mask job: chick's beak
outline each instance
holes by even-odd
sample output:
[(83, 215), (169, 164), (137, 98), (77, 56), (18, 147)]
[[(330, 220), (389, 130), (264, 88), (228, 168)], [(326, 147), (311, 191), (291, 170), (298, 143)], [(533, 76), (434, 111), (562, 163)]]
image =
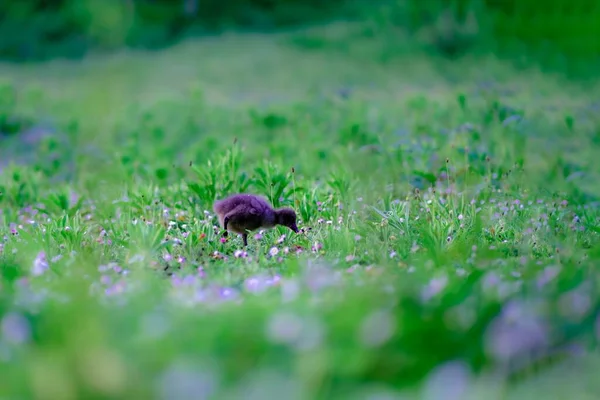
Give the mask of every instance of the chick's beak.
[(291, 225), (291, 229), (296, 233), (300, 232), (299, 231), (299, 230), (295, 224), (292, 226)]

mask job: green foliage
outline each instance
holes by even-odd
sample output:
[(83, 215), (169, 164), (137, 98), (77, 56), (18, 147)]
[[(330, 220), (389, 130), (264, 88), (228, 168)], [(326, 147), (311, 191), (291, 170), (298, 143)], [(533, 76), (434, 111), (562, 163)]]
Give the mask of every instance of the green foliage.
[[(69, 65), (46, 83), (44, 101), (25, 95), (17, 110), (43, 110), (56, 127), (56, 133), (26, 150), (36, 158), (0, 168), (0, 398), (163, 398), (212, 397), (309, 398), (430, 397), (447, 389), (449, 378), (462, 398), (518, 397), (520, 381), (539, 391), (538, 381), (556, 366), (566, 368), (559, 378), (549, 376), (556, 391), (569, 387), (574, 398), (583, 398), (587, 385), (595, 389), (597, 319), (600, 312), (598, 278), (600, 224), (597, 158), (599, 123), (593, 106), (594, 93), (578, 91), (543, 75), (527, 75), (517, 94), (504, 94), (501, 82), (485, 90), (468, 78), (454, 87), (421, 71), (398, 78), (397, 67), (334, 56), (310, 59), (312, 70), (357, 89), (342, 92), (302, 73), (306, 53), (293, 53), (286, 45), (273, 46), (277, 68), (271, 69), (264, 40), (257, 51), (234, 44), (236, 51), (261, 65), (244, 77), (224, 41), (220, 41), (215, 63), (224, 80), (210, 76), (210, 48), (190, 44), (189, 53), (134, 55), (133, 76), (115, 74), (97, 59), (93, 64), (110, 78), (106, 81), (82, 65)], [(299, 216), (299, 235), (281, 227), (251, 234), (247, 249), (236, 234), (223, 239), (212, 208), (214, 200), (235, 192), (253, 192), (266, 197), (276, 206), (294, 207)], [(285, 89), (288, 97), (274, 108), (261, 107), (261, 98), (240, 104), (239, 90), (265, 92)], [(563, 349), (574, 343), (591, 352), (594, 363), (580, 370), (562, 363)], [(301, 96), (276, 80), (282, 64), (287, 68), (284, 81), (321, 89), (320, 95)], [(361, 86), (342, 74), (339, 65), (356, 70)], [(492, 64), (495, 75), (519, 76), (501, 64)], [(175, 61), (192, 66), (172, 74)], [(443, 69), (461, 68), (428, 58)], [(374, 69), (383, 71), (381, 80), (375, 81)], [(202, 64), (190, 63), (200, 53)], [(23, 71), (12, 71), (15, 82)]]
[(226, 2), (216, 0), (202, 1), (195, 0), (159, 1), (136, 0), (130, 1), (106, 0), (25, 0), (17, 2), (3, 2), (0, 7), (0, 56), (5, 59), (21, 60), (46, 59), (56, 57), (81, 57), (90, 49), (113, 49), (125, 45), (133, 47), (158, 48), (170, 44), (179, 39), (188, 31), (199, 27), (201, 31), (217, 31), (233, 27), (265, 30), (319, 20), (336, 15), (336, 6), (343, 5), (345, 1), (301, 0), (282, 0), (267, 2), (256, 0), (241, 0)]
[(24, 112), (21, 106), (22, 102), (19, 98), (19, 94), (13, 85), (5, 84), (0, 83), (0, 138), (6, 135), (10, 135), (18, 133), (28, 128), (32, 125), (32, 121)]
[(488, 0), (486, 2), (492, 12), (493, 23), (493, 35), (499, 47), (499, 51), (504, 54), (512, 53), (517, 47), (524, 45), (532, 54), (532, 59), (536, 59), (542, 66), (560, 70), (567, 69), (567, 73), (574, 75), (588, 62), (597, 62), (600, 49), (600, 41), (587, 39), (598, 37), (600, 31), (597, 22), (600, 18), (600, 8), (597, 2), (586, 0), (567, 1), (556, 0), (546, 3), (544, 7), (540, 8), (538, 3), (531, 1), (499, 1)]
[[(362, 33), (350, 39), (357, 42), (369, 37), (385, 38), (388, 42), (379, 56), (383, 59), (393, 58), (405, 51), (405, 41), (400, 39), (399, 32), (417, 35), (424, 48), (447, 57), (459, 57), (474, 49), (502, 56), (524, 66), (534, 63), (575, 76), (597, 70), (589, 64), (597, 64), (600, 41), (591, 39), (600, 37), (600, 6), (592, 0), (553, 0), (541, 7), (536, 1), (459, 0), (357, 1), (289, 0), (265, 1), (253, 0), (219, 1), (180, 0), (176, 1), (56, 0), (50, 1), (25, 0), (17, 2), (4, 2), (0, 8), (0, 58), (14, 60), (35, 60), (59, 57), (81, 57), (91, 50), (117, 49), (124, 46), (136, 48), (159, 48), (172, 44), (186, 36), (217, 32), (229, 29), (264, 31), (299, 25), (308, 25), (333, 19), (356, 19), (368, 22)], [(293, 39), (295, 44), (314, 51), (347, 47), (347, 44), (325, 37), (301, 35)], [(282, 122), (273, 114), (264, 117), (263, 123), (274, 126)], [(529, 57), (521, 57), (524, 49)]]

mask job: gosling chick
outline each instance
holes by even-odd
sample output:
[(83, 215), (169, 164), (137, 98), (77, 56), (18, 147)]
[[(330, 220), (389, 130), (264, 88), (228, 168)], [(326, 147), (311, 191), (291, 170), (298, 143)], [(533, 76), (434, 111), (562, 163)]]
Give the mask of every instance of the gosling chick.
[(223, 236), (226, 237), (229, 231), (237, 233), (242, 236), (244, 246), (247, 246), (247, 240), (248, 232), (263, 228), (268, 229), (280, 225), (285, 226), (297, 233), (299, 232), (296, 223), (297, 216), (294, 210), (290, 208), (273, 209), (273, 208), (266, 199), (260, 196), (248, 194), (234, 194), (224, 199), (215, 201), (213, 209), (218, 216), (219, 222), (224, 231)]

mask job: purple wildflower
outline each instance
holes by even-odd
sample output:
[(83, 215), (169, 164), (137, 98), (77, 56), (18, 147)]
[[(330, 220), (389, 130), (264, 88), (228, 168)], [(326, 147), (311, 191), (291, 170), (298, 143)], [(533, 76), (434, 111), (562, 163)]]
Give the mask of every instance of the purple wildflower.
[(21, 344), (26, 342), (30, 339), (31, 333), (29, 322), (25, 317), (20, 314), (14, 312), (10, 312), (5, 315), (0, 323), (2, 335), (6, 341), (16, 344)]
[(258, 293), (263, 291), (265, 287), (263, 278), (261, 277), (249, 277), (244, 283), (244, 285), (247, 291), (253, 293)]
[[(173, 364), (163, 373), (158, 382), (158, 387), (161, 399), (192, 399), (190, 398), (205, 399), (212, 398), (217, 390), (218, 386), (218, 376), (211, 370), (200, 365), (194, 364), (186, 360), (178, 360)], [(189, 0), (186, 4), (190, 3)]]
[(266, 282), (268, 286), (274, 286), (279, 284), (281, 280), (281, 278), (279, 275), (275, 275), (272, 277), (267, 279)]
[(219, 296), (224, 300), (232, 300), (237, 298), (238, 297), (238, 293), (233, 289), (232, 288), (224, 287), (219, 290)]
[(311, 248), (312, 252), (317, 252), (321, 250), (323, 246), (322, 245), (321, 243), (317, 242), (315, 242)]
[(34, 276), (38, 276), (43, 274), (49, 268), (45, 252), (41, 251), (42, 252), (39, 252), (35, 259), (33, 264), (32, 273)]
[(109, 286), (109, 287), (105, 289), (105, 293), (107, 296), (111, 296), (123, 293), (126, 289), (126, 285), (125, 281), (122, 280), (117, 282), (112, 286)]
[(549, 332), (547, 326), (542, 320), (523, 304), (515, 303), (508, 303), (504, 308), (501, 314), (497, 319), (493, 321), (488, 330), (486, 347), (488, 353), (498, 360), (507, 362), (524, 355), (531, 351), (545, 347), (548, 343), (549, 337)]
[(187, 275), (183, 278), (182, 285), (187, 286), (193, 286), (196, 281), (196, 276), (194, 275)]
[(177, 287), (178, 287), (182, 286), (183, 282), (183, 280), (180, 276), (176, 275), (172, 275), (171, 278), (171, 282), (172, 286)]
[(447, 276), (444, 275), (437, 278), (433, 278), (425, 287), (422, 292), (422, 297), (424, 301), (428, 301), (442, 291), (446, 287), (448, 280)]
[(458, 400), (466, 397), (471, 379), (471, 373), (467, 364), (461, 361), (452, 361), (438, 367), (430, 373), (426, 381), (424, 389), (423, 398), (428, 399), (439, 399)]

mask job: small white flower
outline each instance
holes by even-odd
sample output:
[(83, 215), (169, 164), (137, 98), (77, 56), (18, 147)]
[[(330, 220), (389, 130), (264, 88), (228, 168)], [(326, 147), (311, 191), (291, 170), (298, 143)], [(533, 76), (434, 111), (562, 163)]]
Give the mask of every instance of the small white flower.
[(234, 257), (238, 258), (242, 258), (245, 257), (246, 252), (242, 250), (239, 250), (239, 249), (234, 252)]

